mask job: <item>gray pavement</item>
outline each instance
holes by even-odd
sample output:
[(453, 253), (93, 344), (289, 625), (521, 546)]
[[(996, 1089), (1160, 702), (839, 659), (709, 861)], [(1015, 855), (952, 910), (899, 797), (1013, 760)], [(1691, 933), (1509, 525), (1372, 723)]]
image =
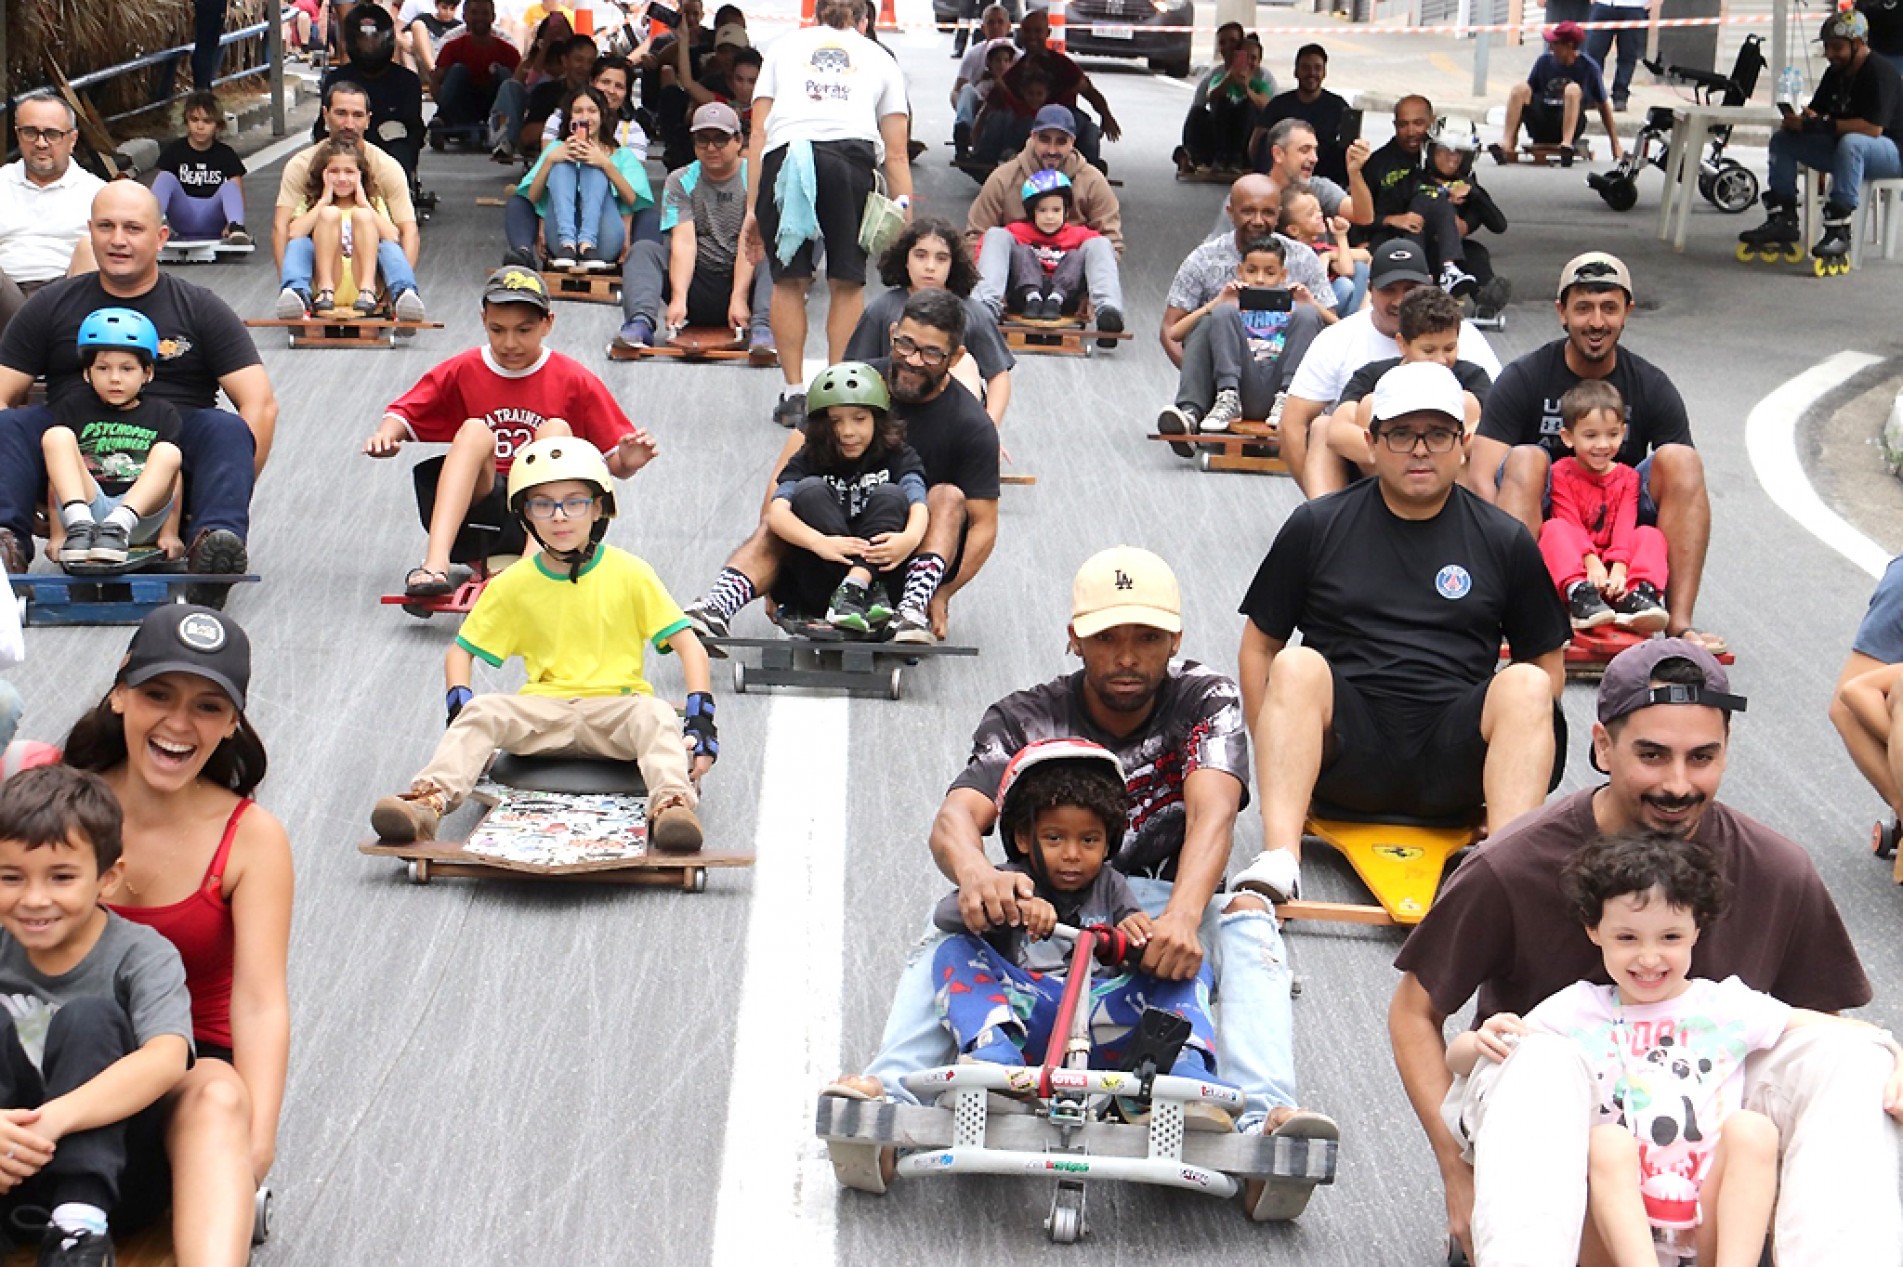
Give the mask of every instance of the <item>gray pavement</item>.
[[(718, 1226), (768, 1225), (794, 1199), (828, 1227), (824, 1238), (781, 1248), (781, 1260), (873, 1263), (1046, 1261), (1043, 1185), (990, 1180), (903, 1185), (884, 1200), (812, 1186), (748, 1209), (720, 1208), (722, 1178), (781, 1159), (723, 1146), (729, 1116), (765, 1118), (813, 1090), (788, 1076), (732, 1085), (736, 1063), (761, 1056), (800, 1069), (799, 1042), (735, 1051), (756, 872), (714, 873), (705, 894), (403, 881), (394, 866), (356, 854), (374, 796), (403, 784), (440, 732), (440, 655), (452, 631), (375, 604), (421, 553), (405, 462), (371, 463), (356, 448), (384, 406), (438, 359), (477, 340), (476, 286), (501, 253), (499, 212), (474, 206), (503, 176), (486, 158), (446, 155), (425, 163), (443, 206), (426, 230), (422, 285), (442, 329), (401, 350), (293, 352), (258, 332), (284, 408), (277, 450), (255, 502), (254, 563), (266, 580), (232, 602), (257, 644), (253, 716), (274, 757), (261, 799), (288, 824), (300, 872), (291, 975), (296, 1038), (278, 1167), (278, 1232), (260, 1264), (705, 1263)], [(826, 843), (842, 872), (845, 925), (836, 961), (769, 960), (784, 998), (837, 1008), (842, 1063), (869, 1058), (906, 948), (942, 891), (923, 844), (932, 812), (989, 700), (1069, 669), (1062, 638), (1071, 571), (1092, 550), (1121, 540), (1158, 549), (1177, 567), (1186, 601), (1185, 653), (1233, 672), (1241, 591), (1297, 494), (1286, 480), (1202, 474), (1142, 439), (1174, 381), (1152, 336), (1170, 277), (1222, 200), (1220, 188), (1175, 184), (1167, 157), (1188, 95), (1183, 86), (1093, 63), (1127, 130), (1108, 155), (1124, 186), (1128, 314), (1140, 337), (1107, 357), (1022, 360), (1004, 438), (1035, 487), (1006, 490), (998, 554), (953, 610), (956, 636), (984, 654), (918, 669), (902, 702), (856, 701), (847, 708), (848, 760), (811, 784), (812, 797), (844, 796), (845, 831)], [(1751, 711), (1738, 722), (1725, 799), (1807, 844), (1849, 923), (1880, 994), (1869, 1019), (1903, 1025), (1890, 984), (1903, 976), (1902, 896), (1863, 845), (1879, 804), (1854, 774), (1824, 716), (1829, 690), (1872, 581), (1770, 504), (1743, 447), (1745, 416), (1771, 389), (1843, 347), (1898, 359), (1897, 264), (1827, 282), (1730, 259), (1737, 220), (1700, 207), (1682, 257), (1653, 241), (1651, 216), (1609, 213), (1573, 173), (1515, 169), (1483, 174), (1513, 223), (1494, 254), (1521, 294), (1496, 345), (1504, 360), (1554, 335), (1548, 289), (1564, 258), (1591, 245), (1621, 252), (1641, 290), (1627, 344), (1668, 369), (1687, 398), (1710, 478), (1717, 525), (1700, 621), (1730, 637)], [(1434, 1168), (1387, 1057), (1384, 1019), (1397, 933), (1301, 927), (1288, 940), (1306, 989), (1295, 1007), (1303, 1099), (1343, 1123), (1341, 1177), (1295, 1226), (1256, 1228), (1230, 1204), (1128, 1189), (1099, 1189), (1077, 1262), (1255, 1261), (1328, 1265), (1437, 1263), (1442, 1216)], [(774, 376), (735, 368), (604, 362), (616, 309), (562, 304), (553, 344), (595, 366), (665, 453), (625, 487), (611, 539), (651, 560), (680, 599), (696, 594), (751, 523), (782, 434), (767, 421)], [(710, 778), (704, 816), (716, 844), (768, 854), (790, 845), (777, 820), (760, 821), (768, 700), (733, 694), (718, 676), (724, 758)], [(53, 740), (108, 683), (124, 631), (36, 630), (19, 683), (29, 704), (25, 736)], [(928, 157), (917, 171), (923, 208), (960, 219), (975, 186), (943, 163), (950, 64), (943, 39), (898, 39)], [(246, 314), (266, 314), (277, 286), (264, 253), (247, 264), (188, 270)], [(1589, 691), (1572, 687), (1565, 702), (1574, 737), (1566, 788), (1585, 786)], [(1352, 897), (1354, 881), (1318, 850), (1309, 870), (1315, 897)], [(268, 225), (273, 176), (260, 171), (248, 191), (254, 225)], [(1237, 833), (1237, 862), (1254, 853), (1259, 826), (1250, 812)], [(674, 668), (654, 666), (662, 691), (681, 690)], [(1411, 84), (1398, 68), (1370, 89)]]

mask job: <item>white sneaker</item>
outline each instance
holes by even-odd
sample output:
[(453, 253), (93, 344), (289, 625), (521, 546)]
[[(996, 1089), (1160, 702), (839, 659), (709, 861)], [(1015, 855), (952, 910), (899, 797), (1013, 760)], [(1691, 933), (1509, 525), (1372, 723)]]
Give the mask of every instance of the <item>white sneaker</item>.
[(1200, 429), (1206, 433), (1227, 433), (1233, 423), (1241, 419), (1243, 414), (1238, 391), (1232, 388), (1218, 390), (1207, 414), (1201, 420)]
[(1248, 889), (1268, 897), (1273, 903), (1294, 899), (1299, 894), (1299, 862), (1296, 856), (1286, 849), (1271, 849), (1259, 853), (1249, 866), (1235, 876), (1231, 883), (1232, 889)]
[(396, 320), (408, 322), (422, 322), (426, 320), (427, 311), (419, 291), (412, 287), (401, 292), (397, 297), (394, 304), (394, 316)]

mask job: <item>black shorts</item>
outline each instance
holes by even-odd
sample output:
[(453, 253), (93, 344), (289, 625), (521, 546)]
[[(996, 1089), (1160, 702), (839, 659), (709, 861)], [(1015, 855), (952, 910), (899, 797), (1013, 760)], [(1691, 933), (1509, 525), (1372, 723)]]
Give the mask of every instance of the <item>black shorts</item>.
[[(1491, 679), (1477, 683), (1442, 708), (1404, 708), (1366, 696), (1338, 674), (1334, 679), (1334, 724), (1313, 795), (1315, 801), (1356, 814), (1419, 820), (1478, 821), (1484, 806), (1483, 779), (1487, 748), (1479, 727)], [(1554, 708), (1556, 751), (1549, 791), (1558, 784), (1565, 758), (1564, 716), (1556, 702)]]
[[(1555, 145), (1563, 143), (1561, 139), (1564, 122), (1564, 106), (1535, 100), (1528, 103), (1523, 112), (1522, 121), (1526, 128), (1529, 140), (1534, 144)], [(1584, 133), (1586, 125), (1586, 106), (1583, 102), (1573, 141), (1577, 141), (1579, 135)]]
[[(473, 563), (494, 555), (520, 555), (527, 549), (527, 540), (520, 521), (508, 510), (506, 478), (498, 473), (490, 494), (473, 500), (451, 549), (451, 561), (460, 564)], [(419, 517), (427, 532), (433, 511), (437, 485), (445, 458), (437, 455), (419, 463), (412, 472)]]
[[(865, 284), (868, 258), (858, 239), (866, 199), (875, 187), (876, 150), (869, 141), (829, 141), (813, 143), (815, 174), (815, 214), (824, 248), (825, 273), (828, 281)], [(774, 243), (780, 217), (773, 190), (788, 147), (781, 146), (768, 153), (763, 162), (755, 213), (773, 279), (809, 279), (815, 275), (815, 244), (811, 239), (800, 246), (786, 264), (781, 263)]]

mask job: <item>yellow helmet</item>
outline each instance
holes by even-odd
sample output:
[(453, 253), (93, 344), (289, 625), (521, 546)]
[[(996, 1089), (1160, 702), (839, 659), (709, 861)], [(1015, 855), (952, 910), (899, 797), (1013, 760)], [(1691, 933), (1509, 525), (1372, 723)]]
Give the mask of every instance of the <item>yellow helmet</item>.
[(510, 510), (520, 517), (523, 513), (523, 503), (529, 491), (536, 486), (566, 480), (575, 480), (592, 486), (602, 501), (602, 521), (615, 517), (616, 507), (613, 480), (602, 454), (587, 441), (572, 435), (534, 440), (516, 454), (509, 472), (507, 490)]

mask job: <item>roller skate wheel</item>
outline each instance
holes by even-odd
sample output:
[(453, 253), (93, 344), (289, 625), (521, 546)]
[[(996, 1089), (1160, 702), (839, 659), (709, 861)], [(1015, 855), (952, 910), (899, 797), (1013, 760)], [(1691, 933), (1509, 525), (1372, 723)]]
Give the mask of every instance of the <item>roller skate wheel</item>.
[(1815, 276), (1822, 277), (1833, 275), (1835, 270), (1834, 261), (1821, 257), (1817, 257), (1812, 260), (1812, 270)]
[[(1799, 243), (1790, 243), (1783, 248), (1782, 256), (1783, 262), (1796, 264), (1801, 261), (1804, 255), (1804, 247)], [(1767, 259), (1776, 258), (1767, 254)]]
[(1735, 248), (1735, 258), (1740, 262), (1749, 263), (1757, 254), (1757, 248), (1750, 242), (1740, 241)]

